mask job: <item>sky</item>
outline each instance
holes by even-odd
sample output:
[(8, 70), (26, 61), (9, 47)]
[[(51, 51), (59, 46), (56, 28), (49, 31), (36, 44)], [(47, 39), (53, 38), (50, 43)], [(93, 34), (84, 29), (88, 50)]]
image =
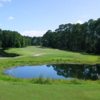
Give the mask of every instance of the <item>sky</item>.
[(0, 28), (4, 30), (6, 29), (7, 30), (17, 31), (23, 35), (30, 36), (42, 36), (48, 29), (55, 31), (53, 30), (57, 29), (60, 24), (75, 23), (82, 23), (89, 20), (90, 19), (95, 19), (100, 18), (100, 0), (0, 0)]

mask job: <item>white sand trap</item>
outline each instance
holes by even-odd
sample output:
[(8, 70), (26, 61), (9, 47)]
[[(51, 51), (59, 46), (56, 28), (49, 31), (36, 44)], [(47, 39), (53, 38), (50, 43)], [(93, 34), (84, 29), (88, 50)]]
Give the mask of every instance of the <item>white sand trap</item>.
[(33, 56), (37, 57), (40, 56), (45, 55), (42, 53), (38, 54), (34, 54)]

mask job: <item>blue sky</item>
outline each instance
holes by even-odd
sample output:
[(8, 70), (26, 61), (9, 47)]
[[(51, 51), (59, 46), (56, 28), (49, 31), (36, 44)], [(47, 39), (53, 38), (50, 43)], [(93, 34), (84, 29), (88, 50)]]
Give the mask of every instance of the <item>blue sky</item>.
[(84, 21), (88, 21), (90, 19), (96, 19), (100, 17), (100, 0), (0, 0), (0, 28), (3, 29), (15, 30), (19, 32), (24, 35), (35, 36), (42, 36), (47, 30), (52, 29), (50, 30), (55, 30), (60, 24), (71, 23), (78, 23), (76, 22), (83, 23)]

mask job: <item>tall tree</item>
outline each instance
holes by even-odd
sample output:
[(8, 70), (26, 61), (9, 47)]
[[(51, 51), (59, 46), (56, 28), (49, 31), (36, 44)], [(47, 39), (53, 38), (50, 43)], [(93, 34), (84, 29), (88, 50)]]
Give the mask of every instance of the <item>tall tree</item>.
[(82, 24), (76, 23), (78, 24), (73, 24), (67, 23), (69, 24), (63, 24), (59, 25), (58, 30), (57, 28), (54, 32), (50, 30), (48, 30), (44, 35), (42, 39), (42, 45), (48, 47), (57, 48), (66, 50), (77, 51), (81, 51), (89, 53), (96, 53), (100, 54), (100, 46), (99, 48), (100, 42), (100, 18), (96, 20), (90, 19), (89, 21)]

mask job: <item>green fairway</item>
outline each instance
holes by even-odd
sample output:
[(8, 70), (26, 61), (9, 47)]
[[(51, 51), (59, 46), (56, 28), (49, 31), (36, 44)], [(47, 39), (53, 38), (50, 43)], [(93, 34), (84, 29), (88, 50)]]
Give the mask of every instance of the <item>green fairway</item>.
[(37, 47), (33, 46), (35, 47), (30, 46), (32, 47), (20, 48), (14, 48), (6, 50), (6, 52), (11, 53), (15, 53), (20, 55), (20, 56), (13, 58), (8, 58), (4, 57), (6, 58), (1, 57), (0, 60), (0, 66), (3, 67), (3, 66), (6, 67), (10, 66), (25, 65), (43, 64), (58, 63), (72, 63), (87, 64), (95, 64), (100, 63), (100, 56), (92, 55), (90, 55), (82, 53), (78, 53), (74, 52), (66, 51), (55, 49), (47, 48)]

